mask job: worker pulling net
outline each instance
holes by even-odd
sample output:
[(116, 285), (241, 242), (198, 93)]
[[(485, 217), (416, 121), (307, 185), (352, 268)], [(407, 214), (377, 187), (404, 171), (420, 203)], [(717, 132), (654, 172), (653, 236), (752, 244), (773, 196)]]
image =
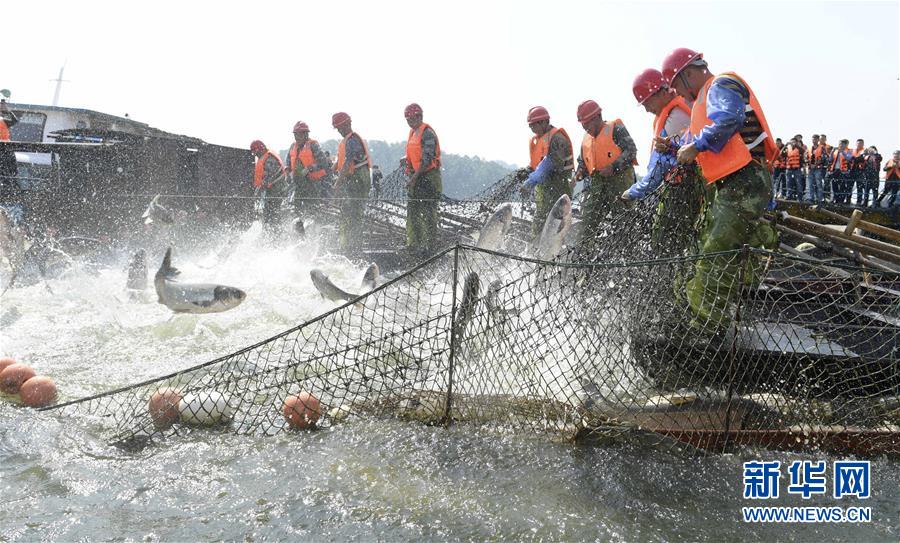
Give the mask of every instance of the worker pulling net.
[[(829, 264), (748, 248), (702, 256), (675, 255), (660, 259), (633, 259), (641, 250), (619, 251), (620, 258), (591, 263), (565, 256), (551, 261), (458, 245), (449, 248), (393, 280), (324, 315), (233, 354), (151, 381), (53, 407), (95, 421), (114, 442), (129, 446), (215, 424), (238, 434), (269, 435), (291, 429), (333, 426), (371, 417), (399, 417), (431, 424), (464, 423), (534, 432), (562, 438), (637, 439), (658, 445), (723, 450), (741, 444), (796, 448), (813, 446), (863, 452), (900, 451), (900, 375), (897, 354), (900, 350), (900, 275)], [(632, 234), (634, 247), (652, 246), (652, 233)]]

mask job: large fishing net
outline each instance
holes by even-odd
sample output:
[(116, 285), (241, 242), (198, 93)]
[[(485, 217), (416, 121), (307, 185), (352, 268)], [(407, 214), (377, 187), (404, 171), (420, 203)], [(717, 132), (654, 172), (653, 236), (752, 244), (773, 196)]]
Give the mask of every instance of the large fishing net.
[[(561, 439), (634, 440), (657, 446), (723, 451), (741, 445), (900, 453), (900, 274), (748, 248), (696, 256), (696, 237), (703, 224), (688, 224), (660, 240), (660, 190), (638, 204), (609, 214), (601, 230), (592, 234), (589, 246), (575, 246), (548, 260), (455, 244), (353, 301), (271, 338), (216, 360), (128, 387), (52, 407), (94, 422), (115, 443), (135, 445), (212, 425), (240, 434), (267, 435), (299, 428), (327, 428), (371, 417), (398, 417), (430, 424), (472, 424), (504, 431), (536, 432)], [(509, 191), (498, 185), (468, 203), (445, 202), (441, 207), (476, 223), (499, 202), (513, 199), (514, 183)], [(393, 226), (401, 227), (401, 201), (370, 205), (369, 218), (395, 205)], [(382, 191), (402, 182), (387, 176)], [(698, 285), (697, 277), (713, 278)]]

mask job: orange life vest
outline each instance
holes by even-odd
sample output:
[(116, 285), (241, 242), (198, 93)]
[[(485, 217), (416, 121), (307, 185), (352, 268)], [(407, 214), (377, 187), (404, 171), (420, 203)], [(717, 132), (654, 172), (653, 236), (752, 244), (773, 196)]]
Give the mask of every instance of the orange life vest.
[[(427, 123), (422, 123), (417, 129), (410, 129), (406, 150), (406, 154), (407, 162), (414, 172), (421, 169), (422, 155), (422, 148), (421, 139), (425, 129), (430, 127)], [(437, 140), (435, 150), (435, 157), (429, 165), (421, 170), (424, 172), (440, 167), (440, 144)]]
[[(572, 149), (571, 139), (563, 128), (551, 128), (548, 132), (541, 136), (533, 136), (530, 140), (530, 166), (532, 170), (536, 169), (543, 158), (549, 153), (550, 145), (552, 139), (556, 133), (561, 133), (565, 138), (568, 143), (569, 149)], [(575, 165), (571, 154), (567, 157), (566, 166), (567, 169), (572, 169)]]
[[(290, 167), (291, 172), (297, 172), (297, 160), (301, 163), (304, 168), (309, 168), (315, 165), (315, 158), (311, 149), (311, 144), (318, 142), (310, 139), (305, 142), (302, 148), (298, 150), (298, 146), (296, 140), (292, 145), (289, 151)], [(309, 179), (314, 180), (318, 180), (326, 175), (326, 171), (320, 168), (312, 171), (308, 174)]]
[(848, 162), (844, 157), (844, 152), (841, 152), (840, 149), (836, 149), (833, 153), (831, 168), (830, 168), (832, 172), (838, 169), (842, 172), (846, 172), (849, 170), (849, 166)]
[(8, 126), (5, 120), (0, 119), (0, 141), (10, 141), (10, 131)]
[[(344, 167), (346, 159), (346, 143), (351, 136), (357, 135), (362, 143), (363, 148), (367, 163), (369, 168), (371, 168), (371, 159), (364, 139), (358, 136), (355, 132), (351, 132), (339, 143), (337, 153), (337, 159), (335, 169), (337, 172), (341, 172)], [(350, 174), (356, 169), (357, 165), (352, 165)]]
[[(708, 151), (700, 152), (697, 156), (697, 161), (707, 182), (711, 184), (743, 168), (753, 160), (750, 149), (762, 144), (764, 148), (764, 155), (767, 163), (773, 162), (777, 149), (761, 107), (752, 90), (743, 79), (731, 72), (727, 72), (721, 75), (736, 79), (744, 85), (749, 94), (749, 104), (744, 108), (748, 112), (754, 112), (759, 122), (762, 132), (755, 141), (745, 143), (740, 130), (735, 133), (719, 153)], [(702, 87), (692, 108), (690, 133), (696, 138), (706, 125), (715, 124), (706, 114), (706, 103), (708, 90), (715, 78), (710, 78)]]
[(773, 168), (778, 169), (784, 168), (784, 164), (781, 158), (781, 151), (783, 148), (778, 150), (776, 146), (777, 150), (772, 162), (773, 166)]
[(801, 158), (800, 160), (801, 153), (800, 148), (790, 144), (787, 154), (787, 169), (799, 169), (801, 164)]
[[(862, 160), (858, 161), (854, 160), (852, 164), (853, 168), (857, 170), (863, 170), (865, 167), (865, 161)], [(865, 152), (865, 148), (861, 149), (855, 149), (852, 151), (853, 157), (855, 159)]]
[[(279, 164), (279, 169), (283, 170), (283, 166), (279, 157), (275, 154), (268, 150), (261, 156), (257, 158), (254, 175), (254, 187), (258, 188), (263, 185), (265, 168), (266, 161), (270, 158), (274, 158)], [(273, 184), (268, 182), (264, 188), (268, 189), (272, 188)]]
[[(582, 144), (581, 153), (586, 168), (589, 175), (610, 165), (621, 155), (622, 151), (615, 143), (613, 139), (614, 126), (622, 124), (621, 119), (616, 119), (606, 123), (595, 138), (588, 133), (585, 133)], [(638, 164), (634, 160), (631, 164)]]
[[(680, 96), (676, 95), (661, 111), (654, 119), (654, 134), (657, 138), (661, 134), (669, 117), (670, 113), (675, 107), (690, 115), (691, 110), (684, 99)], [(673, 136), (673, 134), (669, 134), (669, 136)]]
[(807, 156), (808, 165), (811, 167), (821, 167), (822, 159), (826, 152), (825, 144), (818, 144), (815, 148), (810, 151)]
[(889, 168), (885, 176), (885, 180), (896, 180), (900, 179), (900, 164), (895, 163), (895, 162), (892, 158), (887, 162), (886, 167)]

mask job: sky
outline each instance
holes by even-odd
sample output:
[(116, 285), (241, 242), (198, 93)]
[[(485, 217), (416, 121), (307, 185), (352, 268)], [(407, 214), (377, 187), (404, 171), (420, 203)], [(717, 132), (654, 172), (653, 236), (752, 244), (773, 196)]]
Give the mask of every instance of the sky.
[(292, 124), (301, 119), (311, 126), (311, 137), (322, 141), (339, 137), (329, 123), (333, 112), (348, 111), (363, 138), (405, 142), (409, 130), (402, 115), (406, 103), (418, 102), (438, 134), (443, 151), (522, 165), (528, 162), (527, 110), (536, 104), (548, 107), (553, 125), (564, 127), (578, 146), (583, 134), (574, 111), (588, 97), (600, 103), (605, 119), (621, 118), (638, 145), (639, 162), (647, 163), (653, 117), (636, 104), (631, 88), (634, 77), (648, 66), (658, 68), (670, 50), (682, 46), (703, 52), (713, 72), (736, 71), (754, 88), (776, 137), (788, 138), (795, 134), (827, 133), (830, 142), (863, 137), (885, 154), (900, 147), (900, 34), (900, 2), (741, 2), (453, 1), (225, 2), (79, 2), (29, 2), (30, 15), (3, 26), (7, 54), (0, 87), (11, 89), (13, 103), (51, 104), (59, 67), (66, 65), (59, 105), (124, 115), (167, 131), (198, 137), (210, 143), (246, 147), (256, 138), (279, 150), (290, 146)]

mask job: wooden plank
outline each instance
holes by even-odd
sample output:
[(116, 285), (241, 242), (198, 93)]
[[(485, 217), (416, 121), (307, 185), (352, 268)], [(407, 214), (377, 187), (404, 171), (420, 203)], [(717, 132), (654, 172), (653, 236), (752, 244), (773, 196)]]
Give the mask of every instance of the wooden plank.
[(854, 233), (862, 217), (862, 212), (858, 209), (853, 211), (850, 219), (847, 223), (844, 233), (847, 236), (852, 236)]
[[(862, 220), (863, 214), (861, 210), (854, 210), (853, 215), (859, 217), (858, 223), (856, 227), (866, 231), (900, 243), (900, 231), (881, 225), (864, 220)], [(822, 207), (814, 206), (817, 211), (829, 217), (842, 223), (849, 224), (853, 217), (849, 218)]]

